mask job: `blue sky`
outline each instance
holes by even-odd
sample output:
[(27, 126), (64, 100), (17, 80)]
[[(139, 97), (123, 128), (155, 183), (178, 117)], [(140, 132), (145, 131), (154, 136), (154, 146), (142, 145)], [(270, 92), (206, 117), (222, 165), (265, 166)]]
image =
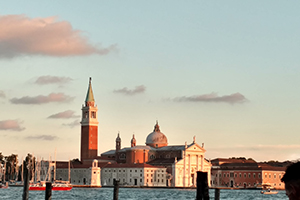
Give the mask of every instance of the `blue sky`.
[(190, 143), (195, 135), (198, 144), (205, 143), (206, 157), (211, 159), (219, 157), (250, 157), (256, 160), (283, 160), (300, 158), (300, 125), (298, 121), (300, 114), (300, 97), (297, 87), (300, 83), (299, 50), (299, 1), (265, 1), (175, 1), (170, 1), (50, 1), (0, 1), (0, 138), (1, 151), (5, 154), (17, 153), (20, 157), (30, 153), (46, 158), (57, 149), (57, 159), (66, 159), (79, 157), (81, 107), (85, 98), (89, 77), (91, 77), (96, 102), (98, 106), (99, 127), (98, 144), (100, 153), (115, 147), (115, 139), (119, 131), (122, 139), (122, 147), (129, 146), (132, 134), (136, 134), (137, 144), (143, 145), (148, 134), (153, 131), (154, 124), (158, 119), (162, 131), (167, 137), (170, 145)]

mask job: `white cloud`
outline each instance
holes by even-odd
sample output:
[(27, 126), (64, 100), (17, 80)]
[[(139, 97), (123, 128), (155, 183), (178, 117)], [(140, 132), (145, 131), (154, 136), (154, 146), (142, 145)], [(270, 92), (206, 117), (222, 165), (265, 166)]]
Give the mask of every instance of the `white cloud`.
[(72, 25), (66, 21), (57, 21), (56, 17), (38, 18), (30, 18), (24, 15), (0, 15), (0, 57), (11, 58), (23, 55), (36, 55), (59, 56), (71, 56), (97, 54), (102, 55), (107, 54), (115, 49), (115, 45), (105, 48), (98, 47), (94, 45), (89, 44), (88, 40), (83, 36), (81, 31), (73, 29)]

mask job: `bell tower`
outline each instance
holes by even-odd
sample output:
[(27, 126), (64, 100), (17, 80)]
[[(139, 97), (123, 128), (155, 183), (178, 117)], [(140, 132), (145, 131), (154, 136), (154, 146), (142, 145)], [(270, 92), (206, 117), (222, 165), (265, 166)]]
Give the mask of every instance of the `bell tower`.
[(82, 107), (82, 119), (80, 123), (81, 123), (81, 152), (80, 159), (81, 161), (88, 160), (92, 159), (97, 157), (98, 153), (98, 124), (97, 113), (98, 109), (96, 105), (95, 107), (95, 102), (93, 94), (91, 82), (91, 77), (89, 80), (89, 84), (87, 93), (85, 101), (85, 103)]
[(120, 150), (121, 148), (121, 139), (119, 133), (118, 134), (118, 135), (116, 139), (116, 152)]

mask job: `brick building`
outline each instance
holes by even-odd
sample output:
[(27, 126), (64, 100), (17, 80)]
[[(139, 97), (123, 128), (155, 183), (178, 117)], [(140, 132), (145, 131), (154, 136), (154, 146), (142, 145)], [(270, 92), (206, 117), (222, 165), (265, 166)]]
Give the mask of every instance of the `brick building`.
[(281, 178), (285, 172), (286, 167), (282, 166), (272, 166), (268, 164), (262, 163), (258, 163), (251, 159), (240, 158), (234, 159), (225, 159), (220, 158), (210, 161), (212, 162), (211, 179), (211, 186), (214, 187), (237, 188), (260, 188), (262, 184), (269, 184), (273, 187), (277, 189), (284, 189), (284, 183), (281, 182)]

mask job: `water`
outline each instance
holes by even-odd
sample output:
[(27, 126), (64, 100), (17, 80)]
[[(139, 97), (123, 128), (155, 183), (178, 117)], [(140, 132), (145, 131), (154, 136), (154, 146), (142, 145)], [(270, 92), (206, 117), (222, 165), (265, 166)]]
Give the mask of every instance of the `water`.
[[(196, 194), (196, 189), (153, 189), (131, 188), (119, 188), (119, 200), (168, 200), (172, 199), (181, 200), (195, 200)], [(113, 188), (74, 188), (70, 191), (52, 191), (52, 200), (81, 200), (86, 199), (109, 200), (113, 200)], [(252, 199), (262, 200), (266, 199), (273, 200), (288, 200), (285, 194), (285, 191), (279, 191), (279, 193), (274, 195), (262, 195), (259, 190), (220, 190), (220, 200), (239, 200), (237, 199), (245, 200), (254, 200)], [(7, 189), (0, 189), (0, 199), (22, 199), (23, 187), (11, 187)], [(45, 199), (45, 191), (29, 191), (29, 200), (40, 200)], [(210, 199), (214, 200), (214, 190), (210, 190)]]

